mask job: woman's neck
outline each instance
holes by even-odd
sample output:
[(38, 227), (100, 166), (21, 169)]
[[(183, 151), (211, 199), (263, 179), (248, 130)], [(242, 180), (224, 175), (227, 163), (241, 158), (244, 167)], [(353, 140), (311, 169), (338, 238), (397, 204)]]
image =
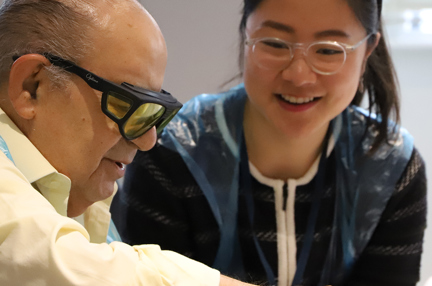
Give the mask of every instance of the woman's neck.
[(321, 152), (322, 147), (327, 128), (323, 128), (314, 132), (307, 136), (297, 137), (290, 137), (278, 130), (274, 125), (267, 121), (262, 117), (258, 117), (256, 114), (252, 115), (250, 109), (247, 104), (245, 111), (244, 120), (244, 131), (248, 155), (249, 159), (260, 172), (265, 176), (270, 178), (286, 180), (291, 178), (295, 179), (300, 178), (307, 172)]

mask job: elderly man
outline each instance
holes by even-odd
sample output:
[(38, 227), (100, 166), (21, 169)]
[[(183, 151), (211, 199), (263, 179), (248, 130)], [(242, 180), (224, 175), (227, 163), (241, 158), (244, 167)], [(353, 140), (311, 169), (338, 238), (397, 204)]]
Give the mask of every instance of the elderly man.
[(0, 8), (0, 242), (0, 285), (234, 285), (246, 285), (221, 275), (215, 270), (172, 252), (164, 251), (153, 245), (129, 246), (120, 242), (105, 243), (110, 220), (109, 205), (115, 191), (115, 181), (124, 175), (124, 166), (131, 162), (137, 150), (148, 150), (155, 144), (157, 128), (162, 128), (182, 105), (161, 89), (167, 57), (164, 39), (155, 21), (136, 1), (128, 0), (6, 0)]

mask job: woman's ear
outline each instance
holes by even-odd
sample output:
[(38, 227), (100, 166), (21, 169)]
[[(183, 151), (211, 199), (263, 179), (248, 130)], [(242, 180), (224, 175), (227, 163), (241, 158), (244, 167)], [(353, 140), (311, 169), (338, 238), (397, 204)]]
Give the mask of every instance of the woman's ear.
[(372, 53), (377, 47), (381, 38), (381, 33), (377, 32), (375, 38), (375, 42), (372, 44), (368, 44), (364, 60), (363, 59), (362, 70), (362, 74), (364, 73), (366, 68), (366, 64), (368, 59)]
[(13, 106), (18, 115), (25, 119), (31, 119), (35, 116), (37, 100), (38, 100), (37, 95), (39, 83), (43, 77), (46, 77), (46, 73), (41, 72), (45, 66), (49, 66), (50, 64), (49, 60), (42, 55), (38, 54), (27, 54), (18, 58), (12, 65), (9, 76), (8, 95)]
[(376, 48), (378, 45), (381, 38), (381, 33), (379, 32), (377, 32), (375, 36), (375, 42), (372, 44), (368, 44), (368, 45), (367, 49), (366, 54), (367, 59)]

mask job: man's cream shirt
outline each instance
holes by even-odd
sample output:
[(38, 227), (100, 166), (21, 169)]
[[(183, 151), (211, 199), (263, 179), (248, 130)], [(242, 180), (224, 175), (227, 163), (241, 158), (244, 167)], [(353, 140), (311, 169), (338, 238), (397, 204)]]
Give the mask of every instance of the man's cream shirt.
[(0, 285), (38, 286), (43, 285), (65, 286), (70, 285), (144, 285), (148, 286), (159, 285), (219, 285), (220, 272), (171, 251), (161, 251), (158, 245), (148, 245), (130, 246), (120, 242), (105, 243), (110, 220), (109, 206), (112, 198), (93, 204), (84, 214), (84, 226), (73, 219), (66, 217), (67, 205), (71, 183), (69, 178), (57, 172), (5, 113), (0, 108), (0, 135), (7, 144), (14, 162), (10, 161), (1, 151), (0, 158)]

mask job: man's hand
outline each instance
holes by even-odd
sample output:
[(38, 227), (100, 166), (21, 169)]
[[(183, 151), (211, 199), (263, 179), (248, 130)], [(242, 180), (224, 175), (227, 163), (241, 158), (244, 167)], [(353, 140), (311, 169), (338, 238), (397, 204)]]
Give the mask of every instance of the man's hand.
[(220, 286), (250, 286), (254, 284), (250, 284), (242, 282), (238, 280), (236, 280), (232, 278), (226, 277), (228, 276), (221, 275), (220, 278)]

